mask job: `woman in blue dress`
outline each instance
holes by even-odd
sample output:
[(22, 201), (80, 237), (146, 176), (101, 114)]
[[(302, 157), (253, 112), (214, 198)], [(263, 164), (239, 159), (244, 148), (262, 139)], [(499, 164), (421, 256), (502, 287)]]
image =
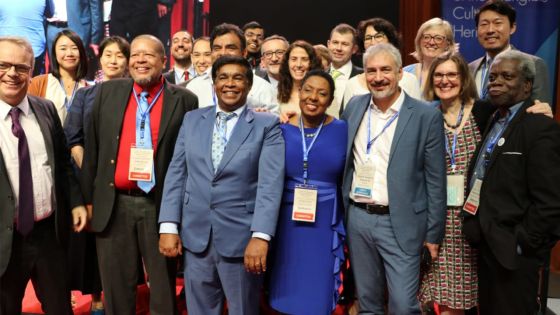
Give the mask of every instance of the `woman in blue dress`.
[[(272, 267), (270, 277), (270, 305), (278, 311), (287, 314), (315, 315), (330, 314), (335, 308), (341, 283), (340, 270), (344, 260), (343, 242), (345, 235), (340, 194), (340, 185), (345, 163), (347, 140), (347, 123), (326, 114), (327, 107), (331, 104), (334, 94), (334, 82), (330, 75), (320, 70), (312, 70), (303, 78), (299, 96), (301, 115), (292, 117), (289, 123), (283, 125), (282, 130), (286, 145), (286, 168), (284, 196), (273, 246)], [(296, 195), (308, 196), (294, 206), (294, 196)], [(312, 200), (316, 195), (316, 203)]]

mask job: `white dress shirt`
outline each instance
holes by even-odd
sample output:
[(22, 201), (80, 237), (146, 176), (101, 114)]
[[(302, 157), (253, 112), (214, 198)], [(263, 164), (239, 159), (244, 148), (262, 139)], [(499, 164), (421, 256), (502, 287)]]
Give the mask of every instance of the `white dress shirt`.
[[(53, 211), (52, 201), (53, 185), (53, 179), (52, 170), (48, 160), (45, 142), (37, 120), (29, 105), (27, 97), (17, 106), (21, 109), (20, 118), (20, 123), (26, 135), (30, 156), (31, 170), (33, 181), (34, 213), (35, 221), (39, 221), (51, 215)], [(19, 197), (19, 173), (18, 138), (14, 136), (11, 130), (12, 126), (12, 120), (9, 114), (12, 106), (0, 100), (0, 147), (13, 193), (17, 210)]]
[[(388, 205), (387, 171), (391, 146), (398, 121), (398, 116), (391, 124), (379, 137), (372, 145), (369, 156), (367, 155), (368, 129), (368, 120), (370, 116), (367, 111), (371, 112), (371, 121), (370, 140), (379, 135), (392, 116), (399, 112), (403, 104), (405, 92), (400, 91), (400, 95), (387, 111), (383, 112), (371, 101), (370, 105), (364, 115), (357, 132), (353, 144), (354, 166), (364, 164), (368, 159), (372, 162), (375, 169), (374, 176), (374, 184), (372, 194), (372, 198), (367, 198), (359, 196), (354, 196), (353, 192), (355, 184), (353, 179), (350, 198), (356, 202), (381, 205)], [(353, 177), (356, 178), (356, 172), (354, 171)]]
[(347, 82), (350, 78), (351, 73), (353, 65), (351, 61), (349, 61), (344, 65), (336, 70), (331, 63), (330, 73), (335, 70), (339, 71), (341, 74), (334, 80), (335, 84), (335, 89), (333, 102), (331, 104), (327, 109), (326, 113), (337, 118), (339, 117), (339, 113), (343, 98)]
[[(248, 96), (248, 103), (250, 108), (264, 108), (275, 115), (279, 114), (278, 102), (275, 97), (273, 89), (269, 82), (255, 75), (253, 77), (253, 84)], [(207, 75), (202, 75), (195, 78), (187, 83), (186, 88), (195, 94), (198, 98), (198, 104), (199, 108), (211, 106), (215, 106), (217, 102), (211, 76), (211, 67), (206, 71)]]
[(175, 78), (175, 84), (179, 84), (185, 81), (186, 81), (184, 75), (185, 71), (187, 72), (189, 76), (189, 80), (190, 80), (196, 77), (196, 73), (194, 67), (191, 65), (189, 68), (185, 69), (181, 69), (175, 66), (173, 67)]

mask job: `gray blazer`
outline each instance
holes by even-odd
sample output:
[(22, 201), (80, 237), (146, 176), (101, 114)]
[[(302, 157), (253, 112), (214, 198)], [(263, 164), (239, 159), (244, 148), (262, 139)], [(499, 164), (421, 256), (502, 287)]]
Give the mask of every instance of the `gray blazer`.
[[(387, 173), (387, 179), (390, 214), (393, 231), (401, 249), (410, 255), (418, 255), (420, 251), (424, 241), (435, 244), (440, 244), (444, 236), (446, 213), (446, 169), (443, 122), (442, 115), (438, 110), (405, 94), (405, 99), (401, 109), (391, 147)], [(348, 209), (350, 193), (354, 170), (354, 158), (353, 149), (355, 136), (371, 100), (371, 94), (354, 96), (348, 104), (341, 118), (347, 121), (349, 128), (348, 132), (349, 138), (347, 152), (347, 158), (342, 192), (345, 208)]]
[(284, 142), (277, 118), (267, 113), (257, 113), (250, 110), (243, 110), (227, 144), (222, 160), (215, 173), (212, 164), (212, 140), (213, 130), (216, 119), (216, 107), (212, 106), (187, 113), (184, 118), (177, 140), (173, 157), (165, 179), (159, 222), (171, 222), (179, 224), (183, 246), (193, 253), (201, 253), (207, 248), (212, 230), (212, 243), (222, 257), (242, 257), (253, 232), (260, 232), (274, 236), (283, 189), (284, 173)]
[[(536, 76), (533, 84), (531, 98), (543, 102), (547, 102), (554, 110), (554, 106), (552, 104), (552, 95), (550, 91), (549, 79), (548, 70), (544, 60), (537, 56), (526, 54), (528, 56), (532, 59), (535, 65), (536, 71)], [(485, 61), (486, 56), (483, 56), (469, 63), (469, 69), (474, 78), (476, 77), (476, 73), (481, 70), (481, 68)], [(515, 49), (513, 45), (511, 49)]]

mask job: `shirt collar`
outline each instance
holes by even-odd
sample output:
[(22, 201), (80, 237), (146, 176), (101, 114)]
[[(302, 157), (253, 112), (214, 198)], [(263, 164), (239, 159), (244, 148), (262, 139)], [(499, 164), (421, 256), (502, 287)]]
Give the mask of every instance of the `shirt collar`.
[[(487, 63), (488, 63), (488, 61), (492, 59), (493, 60), (489, 55), (490, 54), (486, 53), (485, 56), (484, 62)], [(512, 46), (510, 45), (508, 45), (502, 52), (508, 51), (512, 49)]]
[[(399, 87), (400, 94), (398, 98), (395, 101), (389, 108), (387, 112), (395, 113), (400, 111), (404, 102), (405, 97), (405, 93)], [(381, 114), (381, 111), (375, 103), (371, 97), (370, 106), (374, 111), (375, 112), (380, 112)]]
[[(243, 111), (247, 106), (247, 103), (242, 106), (234, 111), (232, 112), (235, 113), (237, 117), (241, 117), (240, 116)], [(225, 112), (218, 106), (220, 105), (216, 105), (216, 115), (220, 112)]]
[[(7, 103), (0, 99), (0, 116), (2, 119), (6, 119), (9, 114), (10, 110), (15, 106), (13, 106)], [(31, 110), (29, 105), (28, 98), (26, 97), (15, 107), (18, 107), (22, 112), (25, 116), (29, 116)]]
[[(159, 81), (158, 83), (152, 86), (147, 90), (148, 94), (148, 98), (152, 98), (155, 97), (164, 84), (164, 80), (163, 76), (160, 76)], [(145, 89), (143, 87), (139, 85), (135, 82), (133, 85), (133, 89), (137, 96), (138, 95)]]
[(342, 73), (342, 75), (348, 76), (351, 72), (352, 67), (352, 63), (350, 59), (348, 62), (339, 68), (337, 69), (335, 69), (331, 62), (330, 72), (333, 72), (331, 71), (336, 70)]

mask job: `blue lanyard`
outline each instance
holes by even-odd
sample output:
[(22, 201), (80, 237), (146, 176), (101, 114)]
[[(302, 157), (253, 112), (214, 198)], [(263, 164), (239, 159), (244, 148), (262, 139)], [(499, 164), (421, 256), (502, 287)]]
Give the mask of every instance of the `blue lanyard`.
[[(147, 111), (141, 112), (140, 131), (140, 137), (143, 142), (144, 137), (145, 123), (146, 118), (149, 114), (151, 109), (155, 104), (160, 96), (163, 90), (164, 86), (162, 86), (153, 99), (146, 110)], [(133, 94), (137, 103), (138, 108), (142, 111), (142, 109), (140, 106), (140, 101), (138, 98), (136, 91), (133, 88)]]
[[(484, 158), (484, 163), (483, 165), (485, 169), (487, 167), (496, 144), (498, 140), (502, 135), (505, 131), (505, 130), (515, 115), (517, 111), (513, 112), (510, 112), (509, 116), (507, 120), (499, 131), (489, 142), (486, 147), (485, 150), (483, 158)], [(496, 116), (493, 118), (496, 120), (498, 112), (496, 112)]]
[(371, 136), (371, 113), (372, 109), (368, 106), (368, 132), (366, 152), (368, 156), (370, 153), (371, 148), (373, 144), (385, 131), (396, 119), (398, 117), (399, 113), (398, 111), (394, 114), (384, 126), (382, 130), (372, 139), (370, 138)]
[(62, 79), (60, 79), (59, 82), (63, 91), (64, 91), (65, 98), (64, 105), (67, 111), (69, 111), (71, 105), (78, 87), (80, 83), (76, 82), (75, 83), (70, 99), (67, 98), (66, 91)]
[(450, 158), (452, 172), (455, 172), (456, 166), (455, 153), (458, 134), (457, 130), (460, 125), (461, 122), (464, 114), (464, 102), (461, 106), (461, 109), (459, 113), (456, 125), (457, 125), (457, 129), (454, 130), (453, 137), (451, 151), (450, 150), (448, 140), (447, 142), (447, 138), (445, 142), (445, 147), (446, 151)]
[(323, 119), (317, 130), (314, 135), (308, 148), (305, 139), (305, 134), (304, 130), (302, 117), (300, 115), (299, 125), (300, 133), (301, 133), (303, 153), (303, 174), (304, 184), (307, 184), (308, 178), (308, 159), (309, 153), (320, 133), (324, 124), (326, 117), (326, 115)]

